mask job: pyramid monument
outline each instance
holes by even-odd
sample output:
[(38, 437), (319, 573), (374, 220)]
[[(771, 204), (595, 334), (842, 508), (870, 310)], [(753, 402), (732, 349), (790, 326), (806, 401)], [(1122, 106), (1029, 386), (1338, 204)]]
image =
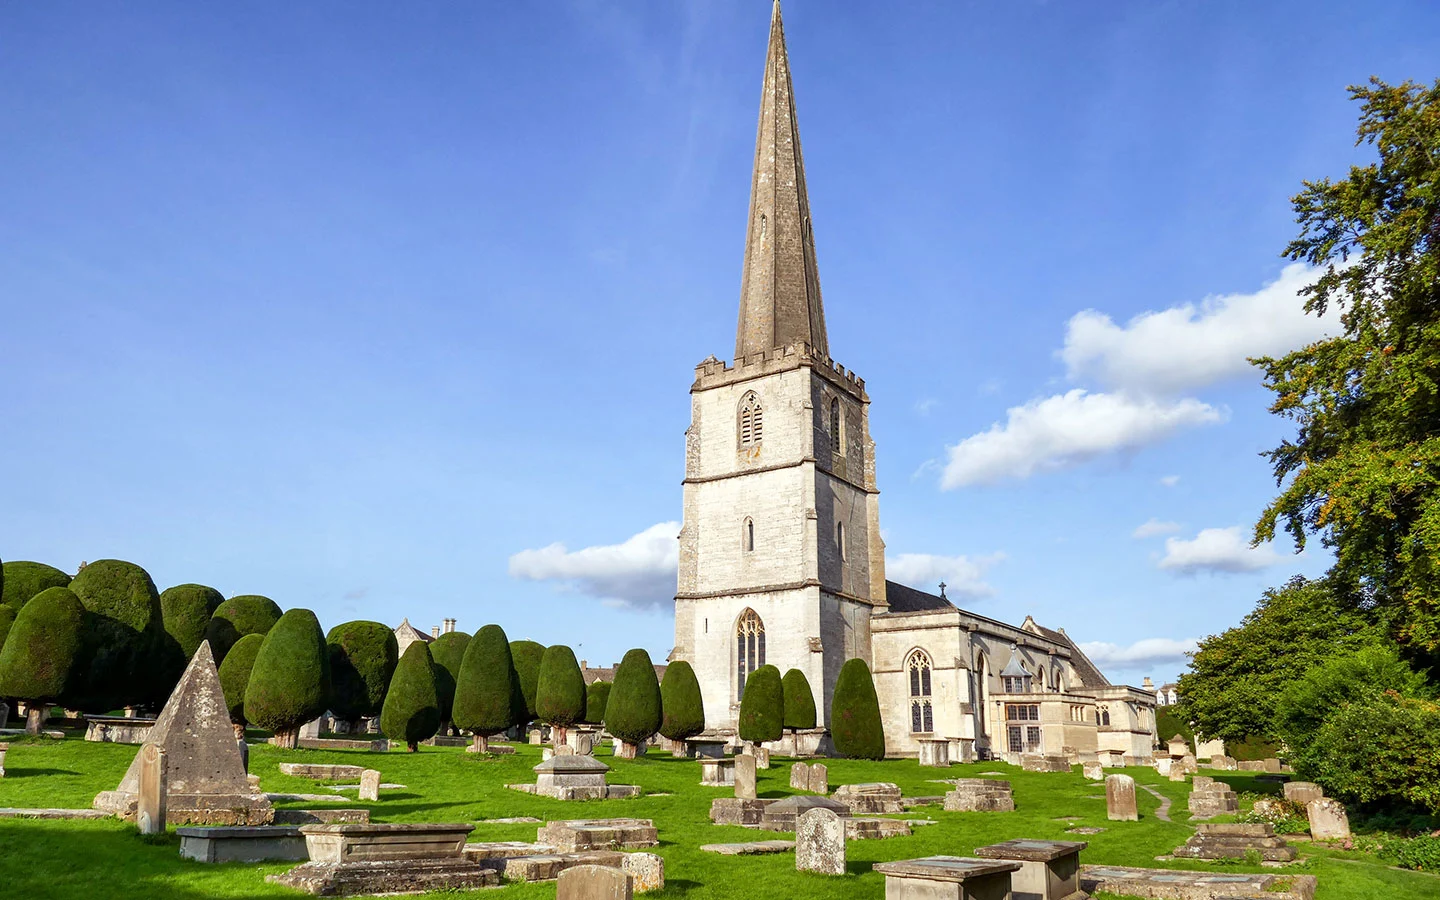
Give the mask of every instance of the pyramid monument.
[[(264, 825), (273, 822), (274, 811), (266, 796), (250, 786), (237, 744), (213, 656), (207, 640), (200, 645), (150, 731), (148, 741), (167, 751), (167, 822), (182, 825)], [(98, 793), (92, 805), (132, 821), (136, 815), (141, 762), (138, 752), (116, 790)]]

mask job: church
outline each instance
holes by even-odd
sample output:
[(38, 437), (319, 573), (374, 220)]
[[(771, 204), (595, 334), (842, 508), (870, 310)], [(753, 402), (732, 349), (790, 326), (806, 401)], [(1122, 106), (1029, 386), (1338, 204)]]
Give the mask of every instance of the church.
[(880, 701), (889, 756), (916, 755), (922, 740), (946, 741), (952, 760), (1002, 758), (1017, 763), (1021, 754), (1095, 754), (1113, 761), (1151, 757), (1155, 737), (1155, 693), (1110, 683), (1063, 630), (1043, 627), (1028, 616), (1016, 626), (958, 608), (943, 596), (886, 580), (874, 441), (870, 435), (865, 381), (831, 357), (790, 70), (778, 0), (773, 10), (761, 100), (734, 357), (730, 363), (711, 356), (696, 366), (688, 431), (672, 659), (689, 661), (699, 680), (710, 730), (734, 730), (747, 676), (763, 664), (803, 671), (813, 689), (822, 727), (842, 663), (859, 656), (871, 667)]

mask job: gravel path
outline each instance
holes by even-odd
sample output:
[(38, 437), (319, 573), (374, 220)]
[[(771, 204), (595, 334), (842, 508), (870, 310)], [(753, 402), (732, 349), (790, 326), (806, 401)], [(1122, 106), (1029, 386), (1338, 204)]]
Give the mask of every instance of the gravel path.
[(1171, 822), (1172, 820), (1169, 815), (1169, 810), (1171, 806), (1171, 800), (1166, 796), (1148, 784), (1140, 784), (1139, 786), (1152, 795), (1161, 801), (1159, 806), (1155, 814), (1158, 819), (1167, 822)]

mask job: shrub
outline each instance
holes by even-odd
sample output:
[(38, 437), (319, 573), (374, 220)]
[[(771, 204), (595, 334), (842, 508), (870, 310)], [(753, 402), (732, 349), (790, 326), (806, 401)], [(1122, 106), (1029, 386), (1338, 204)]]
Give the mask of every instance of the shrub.
[(408, 752), (414, 752), (419, 742), (435, 735), (440, 725), (440, 712), (436, 686), (436, 670), (427, 642), (417, 640), (409, 645), (397, 665), (381, 714), (381, 729), (389, 739), (406, 742)]
[(544, 646), (534, 641), (523, 640), (511, 642), (510, 647), (512, 661), (517, 677), (518, 696), (516, 722), (523, 725), (535, 719), (538, 715), (536, 704), (539, 674), (545, 650)]
[(634, 649), (626, 653), (616, 672), (614, 683), (607, 702), (604, 724), (610, 733), (628, 744), (637, 745), (647, 740), (657, 732), (663, 721), (661, 693), (652, 662), (647, 652), (642, 649)]
[(467, 644), (456, 681), (456, 691), (452, 711), (455, 727), (473, 732), (477, 750), (484, 752), (488, 736), (505, 730), (515, 724), (516, 704), (514, 699), (518, 693), (518, 680), (511, 657), (511, 646), (503, 630), (498, 625), (490, 624), (481, 628)]
[(779, 739), (783, 733), (785, 711), (782, 678), (778, 668), (772, 665), (763, 665), (746, 677), (739, 715), (739, 735), (741, 740), (753, 743), (762, 743)]
[(14, 608), (0, 603), (0, 649), (2, 649), (9, 632), (16, 618), (17, 612)]
[(586, 724), (595, 725), (601, 725), (605, 720), (606, 709), (612, 686), (610, 682), (596, 680), (587, 687), (587, 693), (585, 719)]
[(831, 709), (830, 726), (835, 747), (840, 755), (848, 758), (877, 760), (885, 758), (885, 747), (883, 729), (878, 700), (870, 670), (862, 658), (853, 658), (844, 663), (837, 679)]
[(793, 730), (814, 729), (817, 723), (817, 712), (813, 692), (804, 673), (797, 669), (792, 668), (786, 672), (782, 680), (784, 707), (784, 726)]
[(706, 724), (701, 690), (692, 667), (687, 661), (681, 660), (668, 665), (661, 685), (662, 707), (662, 723), (659, 732), (671, 740), (684, 741), (703, 732)]
[(1327, 719), (1348, 703), (1374, 700), (1387, 690), (1394, 690), (1405, 696), (1422, 696), (1428, 693), (1424, 677), (1416, 673), (1389, 646), (1373, 646), (1328, 659), (1288, 685), (1276, 700), (1274, 721), (1276, 733), (1288, 748), (1290, 762), (1298, 769), (1312, 773), (1321, 763), (1313, 757), (1310, 745)]
[(0, 696), (25, 699), (34, 711), (26, 725), (28, 732), (37, 734), (46, 704), (65, 697), (76, 670), (76, 662), (83, 645), (85, 610), (79, 599), (68, 588), (56, 587), (41, 592), (21, 609), (0, 652)]
[(52, 587), (68, 587), (72, 579), (67, 573), (46, 564), (29, 561), (9, 561), (0, 566), (0, 596), (5, 604), (19, 611), (31, 598)]
[(1434, 813), (1440, 812), (1440, 705), (1427, 700), (1407, 697), (1393, 691), (1347, 703), (1332, 712), (1314, 733), (1307, 735), (1304, 751), (1293, 758), (1298, 774), (1323, 786), (1327, 794), (1347, 803), (1398, 806), (1400, 801), (1420, 806)]
[(265, 636), (256, 657), (246, 691), (244, 712), (247, 720), (274, 733), (279, 745), (295, 748), (298, 727), (324, 712), (331, 693), (328, 646), (315, 614), (308, 609), (293, 609), (284, 613)]
[(77, 687), (72, 687), (73, 703), (83, 709), (104, 711), (118, 707), (163, 701), (168, 687), (165, 680), (171, 674), (164, 663), (164, 631), (158, 591), (145, 569), (121, 560), (99, 560), (84, 567), (68, 586), (86, 609), (82, 674)]
[(233, 724), (242, 726), (248, 724), (245, 714), (246, 693), (256, 658), (264, 641), (264, 636), (256, 634), (242, 636), (232, 647), (230, 652), (219, 666), (218, 673), (228, 712)]
[(240, 595), (224, 601), (216, 608), (207, 627), (206, 636), (217, 663), (223, 662), (224, 656), (239, 637), (248, 634), (266, 634), (281, 619), (282, 611), (272, 599), (258, 595)]
[(555, 645), (546, 649), (541, 663), (537, 685), (536, 704), (537, 717), (554, 728), (563, 730), (580, 721), (584, 715), (586, 699), (586, 688), (582, 673), (572, 649), (564, 645)]
[[(330, 688), (329, 709), (340, 719), (352, 724), (363, 718), (376, 716), (380, 713), (398, 660), (398, 645), (392, 629), (383, 623), (358, 619), (335, 626), (326, 636), (330, 669)], [(241, 640), (256, 636), (247, 634)]]
[(439, 705), (442, 727), (448, 726), (453, 716), (452, 710), (458, 676), (466, 648), (472, 637), (468, 633), (455, 631), (442, 634), (429, 646), (435, 667), (437, 698)]

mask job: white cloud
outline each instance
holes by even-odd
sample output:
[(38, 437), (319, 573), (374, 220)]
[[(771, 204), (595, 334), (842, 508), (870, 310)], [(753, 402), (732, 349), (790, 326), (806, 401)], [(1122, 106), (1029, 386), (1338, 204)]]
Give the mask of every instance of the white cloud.
[(1121, 328), (1108, 315), (1092, 309), (1079, 312), (1069, 321), (1063, 350), (1059, 352), (1073, 381), (1093, 379), (1109, 387), (1136, 392), (1176, 393), (1249, 373), (1258, 380), (1258, 373), (1246, 360), (1250, 357), (1282, 354), (1339, 331), (1339, 309), (1332, 306), (1323, 317), (1306, 314), (1297, 292), (1316, 278), (1319, 272), (1299, 262), (1286, 266), (1277, 279), (1253, 293), (1218, 296), (1136, 316)]
[(1007, 410), (1007, 420), (947, 448), (948, 458), (940, 483), (945, 490), (973, 484), (993, 483), (1005, 478), (1023, 478), (1035, 473), (1065, 468), (1112, 452), (1130, 450), (1165, 439), (1179, 429), (1224, 421), (1227, 412), (1195, 399), (1164, 400), (1111, 393), (1089, 393), (1081, 389), (1037, 400)]
[(1142, 669), (1147, 667), (1178, 664), (1186, 661), (1186, 654), (1196, 650), (1199, 641), (1193, 638), (1180, 640), (1165, 638), (1150, 638), (1137, 641), (1127, 646), (1106, 642), (1088, 642), (1078, 643), (1080, 648), (1095, 664), (1103, 669), (1108, 666), (1125, 669)]
[(940, 403), (936, 398), (923, 398), (914, 402), (914, 409), (916, 413), (922, 416), (928, 416), (933, 409)]
[(975, 598), (991, 596), (994, 592), (992, 587), (984, 581), (985, 572), (1006, 557), (999, 552), (983, 556), (946, 556), (927, 554), (909, 553), (886, 556), (886, 577), (921, 590), (934, 591), (942, 580), (946, 582), (946, 595)]
[(680, 523), (671, 521), (657, 524), (618, 544), (586, 547), (572, 552), (561, 542), (538, 549), (523, 550), (509, 557), (509, 574), (516, 578), (535, 581), (558, 581), (567, 589), (600, 599), (610, 607), (659, 608), (672, 603), (675, 594), (678, 563), (678, 535)]
[(1182, 528), (1178, 523), (1159, 520), (1152, 518), (1136, 528), (1132, 533), (1132, 537), (1136, 539), (1144, 539), (1157, 536), (1176, 533)]
[(1175, 487), (1180, 481), (1182, 476), (1176, 475), (1169, 475), (1160, 477), (1159, 482), (1162, 486), (1169, 487)]
[(1167, 538), (1165, 545), (1165, 554), (1158, 564), (1160, 568), (1184, 574), (1192, 574), (1203, 571), (1236, 573), (1256, 571), (1278, 564), (1282, 559), (1267, 543), (1253, 548), (1239, 525), (1226, 528), (1210, 528), (1202, 530), (1193, 539)]

